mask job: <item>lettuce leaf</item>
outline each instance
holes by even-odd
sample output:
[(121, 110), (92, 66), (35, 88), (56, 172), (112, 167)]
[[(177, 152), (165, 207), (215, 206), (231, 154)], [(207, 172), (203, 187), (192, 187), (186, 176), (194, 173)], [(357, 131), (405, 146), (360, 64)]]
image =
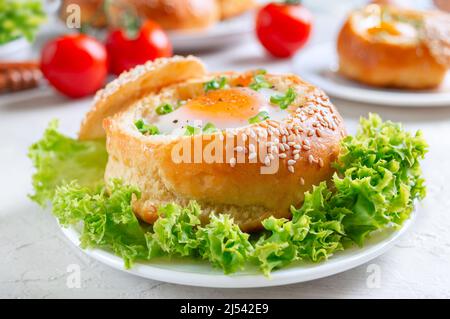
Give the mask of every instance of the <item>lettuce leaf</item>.
[(197, 235), (199, 246), (199, 252), (202, 258), (209, 260), (215, 266), (223, 269), (224, 273), (228, 274), (244, 268), (245, 264), (251, 255), (253, 248), (249, 241), (249, 235), (242, 232), (229, 215), (218, 215), (212, 214), (210, 217), (210, 222), (204, 227), (199, 228)]
[(149, 246), (147, 241), (145, 228), (140, 225), (132, 210), (131, 201), (134, 196), (139, 197), (139, 191), (134, 187), (123, 185), (120, 181), (114, 180), (109, 187), (109, 194), (104, 186), (94, 190), (87, 187), (81, 187), (75, 181), (57, 188), (52, 203), (53, 213), (58, 219), (62, 226), (75, 225), (82, 223), (83, 228), (80, 240), (82, 248), (99, 247), (109, 249), (124, 259), (125, 268), (129, 268), (136, 259), (149, 259), (154, 251), (154, 246)]
[(364, 240), (371, 231), (384, 228), (392, 224), (399, 226), (408, 218), (414, 207), (414, 200), (424, 198), (426, 191), (419, 161), (424, 158), (428, 147), (420, 131), (413, 135), (403, 130), (400, 124), (387, 121), (383, 123), (379, 116), (371, 114), (368, 119), (360, 119), (360, 129), (356, 135), (346, 137), (342, 143), (343, 147), (336, 167), (339, 173), (334, 176), (333, 180), (336, 191), (331, 204), (335, 207), (342, 207), (350, 209), (352, 213), (344, 217), (343, 223), (347, 236), (358, 244), (363, 245)]
[(199, 205), (196, 202), (192, 201), (185, 208), (175, 204), (168, 204), (159, 208), (158, 212), (159, 216), (158, 220), (154, 224), (152, 237), (165, 253), (170, 255), (174, 254), (178, 254), (182, 256), (195, 256), (199, 244), (197, 238), (197, 231), (200, 224), (199, 216), (201, 212)]
[(264, 227), (272, 235), (260, 239), (256, 244), (255, 253), (265, 274), (269, 274), (272, 269), (279, 268), (299, 259), (317, 262), (328, 258), (335, 252), (343, 249), (343, 242), (351, 241), (361, 246), (371, 232), (393, 226), (399, 227), (410, 215), (414, 207), (414, 200), (423, 198), (426, 193), (419, 162), (427, 151), (427, 145), (419, 130), (414, 136), (403, 130), (401, 125), (389, 121), (383, 122), (379, 116), (370, 114), (368, 119), (361, 118), (359, 132), (354, 136), (348, 136), (343, 140), (340, 155), (336, 164), (337, 173), (333, 176), (332, 185), (328, 188), (325, 181), (305, 194), (304, 204), (298, 209), (292, 208), (292, 221), (270, 218), (262, 223)]
[(56, 187), (73, 181), (77, 181), (79, 185), (90, 187), (102, 185), (107, 156), (105, 141), (80, 141), (63, 135), (57, 131), (58, 122), (53, 120), (45, 131), (43, 137), (29, 148), (28, 155), (37, 171), (32, 175), (32, 182), (35, 193), (29, 197), (44, 207), (47, 202), (52, 200)]
[(33, 177), (34, 194), (30, 197), (43, 206), (48, 201), (52, 201), (52, 210), (62, 226), (82, 225), (81, 247), (99, 247), (108, 249), (124, 259), (125, 268), (131, 267), (136, 260), (149, 260), (158, 256), (175, 256), (201, 258), (208, 261), (228, 274), (243, 269), (249, 262), (256, 262), (266, 276), (275, 269), (286, 266), (295, 261), (318, 262), (325, 260), (350, 243), (363, 244), (371, 232), (393, 226), (398, 228), (409, 217), (417, 199), (422, 199), (426, 193), (419, 162), (428, 150), (420, 131), (413, 135), (407, 132), (398, 124), (382, 120), (376, 115), (371, 114), (367, 119), (361, 118), (359, 133), (343, 140), (340, 154), (335, 165), (336, 173), (328, 184), (324, 181), (305, 194), (304, 201), (300, 208), (291, 207), (292, 220), (269, 217), (262, 222), (264, 230), (250, 239), (248, 234), (242, 232), (230, 216), (214, 213), (210, 215), (210, 221), (205, 226), (200, 222), (201, 208), (194, 200), (184, 207), (171, 203), (161, 206), (158, 211), (159, 217), (153, 226), (140, 223), (132, 211), (132, 201), (140, 196), (139, 190), (116, 180), (105, 186), (102, 180), (107, 158), (104, 141), (79, 141), (58, 133), (56, 121), (50, 124), (42, 139), (30, 147), (29, 156), (37, 169)]

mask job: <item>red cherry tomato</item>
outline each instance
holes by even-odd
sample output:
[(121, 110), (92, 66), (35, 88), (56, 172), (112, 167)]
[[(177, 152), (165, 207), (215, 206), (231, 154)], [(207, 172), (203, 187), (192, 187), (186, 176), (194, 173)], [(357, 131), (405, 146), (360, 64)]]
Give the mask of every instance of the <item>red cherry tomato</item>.
[(256, 20), (256, 32), (259, 40), (264, 47), (274, 56), (283, 58), (292, 56), (297, 51), (305, 45), (310, 35), (312, 24), (312, 15), (307, 9), (299, 4), (279, 3), (270, 3), (259, 10)]
[(60, 92), (68, 97), (77, 98), (92, 94), (103, 86), (108, 72), (108, 66), (107, 53), (105, 47), (95, 39), (83, 34), (75, 34), (73, 35), (66, 35), (49, 42), (43, 48), (41, 56), (41, 69), (44, 75), (53, 87)]
[(142, 64), (149, 60), (153, 60), (159, 57), (168, 57), (172, 55), (172, 47), (167, 35), (157, 23), (150, 21), (146, 21), (140, 28), (136, 38), (131, 39), (127, 37), (126, 32), (120, 29), (114, 30), (108, 34), (106, 45), (110, 60), (110, 68), (111, 72), (117, 75), (132, 68), (137, 65)]

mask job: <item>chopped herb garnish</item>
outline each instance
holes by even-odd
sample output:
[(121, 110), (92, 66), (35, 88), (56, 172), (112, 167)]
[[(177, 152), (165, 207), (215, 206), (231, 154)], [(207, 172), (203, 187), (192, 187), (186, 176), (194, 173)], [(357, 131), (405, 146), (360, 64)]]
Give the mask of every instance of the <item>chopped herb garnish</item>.
[(269, 118), (269, 116), (268, 112), (264, 111), (262, 111), (255, 115), (255, 116), (248, 119), (248, 122), (251, 124), (253, 124), (261, 122)]
[(272, 86), (266, 80), (264, 74), (258, 74), (253, 77), (253, 81), (250, 83), (249, 87), (254, 90), (257, 91), (262, 88), (269, 88)]
[(172, 105), (168, 103), (164, 103), (157, 107), (156, 110), (155, 110), (158, 115), (162, 115), (170, 113), (174, 111), (175, 110), (173, 106)]
[(196, 135), (201, 133), (201, 129), (202, 128), (198, 127), (187, 125), (186, 127), (185, 134), (183, 135), (190, 136)]
[(270, 100), (271, 103), (279, 106), (283, 110), (287, 108), (295, 99), (297, 95), (293, 88), (289, 88), (285, 94), (283, 95), (276, 95), (271, 97)]
[(211, 90), (223, 89), (224, 88), (227, 86), (227, 79), (224, 77), (222, 77), (218, 79), (214, 79), (208, 82), (204, 83), (204, 91), (207, 92)]
[(217, 128), (213, 123), (209, 122), (203, 127), (203, 133), (207, 134), (211, 134), (217, 132), (218, 130)]
[(141, 118), (134, 123), (136, 127), (139, 131), (141, 133), (144, 135), (156, 135), (160, 133), (158, 128), (157, 127), (157, 126), (150, 124), (146, 124)]

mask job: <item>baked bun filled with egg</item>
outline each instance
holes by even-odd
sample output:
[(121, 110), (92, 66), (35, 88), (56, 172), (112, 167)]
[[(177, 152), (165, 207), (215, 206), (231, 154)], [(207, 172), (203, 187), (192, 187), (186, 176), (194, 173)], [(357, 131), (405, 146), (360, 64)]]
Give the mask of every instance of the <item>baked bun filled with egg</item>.
[[(417, 11), (373, 4), (350, 14), (339, 34), (337, 44), (337, 50), (339, 58), (339, 72), (346, 77), (373, 86), (412, 89), (427, 89), (439, 86), (443, 80), (449, 66), (450, 52), (450, 15), (442, 13)], [(442, 20), (440, 24), (435, 23)]]
[(158, 217), (157, 210), (160, 205), (173, 202), (184, 205), (191, 200), (197, 200), (202, 205), (204, 222), (212, 212), (230, 214), (242, 230), (250, 232), (261, 228), (261, 221), (270, 216), (290, 218), (290, 205), (298, 205), (303, 201), (304, 193), (319, 183), (330, 179), (334, 171), (331, 165), (338, 157), (340, 141), (345, 135), (342, 118), (323, 92), (294, 75), (273, 75), (263, 71), (208, 73), (201, 62), (193, 57), (175, 57), (149, 62), (122, 75), (97, 94), (96, 103), (83, 122), (80, 133), (80, 139), (106, 138), (109, 157), (104, 179), (118, 178), (141, 189), (141, 196), (133, 201), (133, 210), (141, 220), (152, 224)]

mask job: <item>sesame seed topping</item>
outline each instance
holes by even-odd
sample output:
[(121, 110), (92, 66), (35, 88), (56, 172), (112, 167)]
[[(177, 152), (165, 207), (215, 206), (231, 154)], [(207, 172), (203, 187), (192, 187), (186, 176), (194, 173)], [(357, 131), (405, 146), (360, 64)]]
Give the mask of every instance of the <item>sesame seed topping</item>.
[(229, 162), (231, 167), (235, 167), (236, 163), (236, 158), (232, 157), (234, 158), (231, 158)]
[(322, 158), (319, 158), (318, 163), (320, 168), (321, 166), (321, 169), (324, 165), (324, 163), (322, 159)]
[(257, 157), (257, 153), (256, 152), (252, 152), (251, 154), (250, 152), (248, 159), (251, 160), (255, 159)]
[(292, 173), (296, 172), (295, 171), (294, 166), (288, 166), (288, 170)]

